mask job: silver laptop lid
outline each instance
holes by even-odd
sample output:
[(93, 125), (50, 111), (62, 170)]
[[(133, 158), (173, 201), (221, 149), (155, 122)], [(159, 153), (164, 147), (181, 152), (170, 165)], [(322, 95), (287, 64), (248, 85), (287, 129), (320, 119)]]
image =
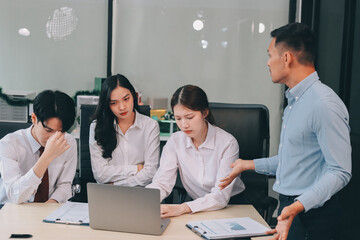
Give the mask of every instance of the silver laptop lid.
[(90, 227), (96, 229), (137, 233), (157, 235), (160, 235), (169, 222), (169, 218), (167, 224), (163, 229), (161, 228), (160, 207), (160, 191), (157, 189), (150, 189), (138, 187), (128, 187), (105, 184), (88, 183), (87, 186)]

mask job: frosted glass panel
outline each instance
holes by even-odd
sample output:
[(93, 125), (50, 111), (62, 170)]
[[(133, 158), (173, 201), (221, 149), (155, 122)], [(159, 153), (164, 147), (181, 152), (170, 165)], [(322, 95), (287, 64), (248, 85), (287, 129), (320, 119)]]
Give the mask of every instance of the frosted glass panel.
[(71, 95), (78, 90), (92, 90), (94, 86), (94, 76), (106, 77), (107, 41), (107, 0), (20, 0), (0, 0), (0, 85), (4, 91), (13, 91), (18, 90), (39, 92), (44, 89), (58, 89), (66, 92)]
[(113, 73), (121, 73), (128, 77), (142, 94), (144, 100), (148, 97), (170, 97), (177, 88), (185, 84), (193, 84), (198, 85), (206, 91), (210, 101), (217, 102), (240, 103), (257, 103), (264, 104), (270, 109), (271, 135), (271, 154), (276, 154), (279, 136), (283, 95), (283, 86), (272, 84), (266, 63), (268, 58), (266, 51), (270, 42), (270, 31), (288, 22), (289, 0), (140, 0), (115, 0), (114, 8), (113, 63), (112, 67)]

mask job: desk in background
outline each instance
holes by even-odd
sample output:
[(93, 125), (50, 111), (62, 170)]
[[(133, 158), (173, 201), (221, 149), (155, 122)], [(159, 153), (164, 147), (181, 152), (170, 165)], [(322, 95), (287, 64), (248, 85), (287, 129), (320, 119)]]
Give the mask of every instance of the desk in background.
[[(230, 205), (226, 208), (221, 210), (208, 212), (203, 212), (192, 214), (187, 214), (177, 217), (172, 217), (169, 225), (165, 231), (161, 236), (157, 236), (108, 231), (94, 230), (87, 226), (82, 226), (46, 223), (41, 221), (58, 207), (61, 205), (49, 203), (48, 204), (40, 203), (17, 204), (7, 203), (0, 211), (0, 239), (8, 239), (12, 233), (25, 234), (33, 234), (32, 240), (68, 240), (72, 239), (103, 240), (112, 240), (125, 239), (129, 240), (148, 239), (162, 239), (171, 240), (175, 239), (198, 240), (202, 239), (189, 230), (185, 225), (189, 221), (226, 218), (245, 217), (251, 217), (255, 220), (267, 226), (268, 226), (255, 209), (250, 205)], [(270, 239), (268, 237), (260, 237), (252, 239), (261, 240)]]
[(171, 134), (169, 133), (162, 133), (161, 131), (160, 136), (160, 140), (161, 142), (165, 142), (166, 144), (166, 142), (170, 137)]

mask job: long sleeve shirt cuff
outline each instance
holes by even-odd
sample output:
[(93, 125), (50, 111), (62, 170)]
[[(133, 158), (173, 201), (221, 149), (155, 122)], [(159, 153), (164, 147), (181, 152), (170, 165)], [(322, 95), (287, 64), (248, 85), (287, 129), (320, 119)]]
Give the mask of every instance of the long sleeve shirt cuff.
[(114, 182), (114, 185), (128, 186), (132, 187), (141, 185), (134, 179), (130, 178), (127, 179), (125, 179), (118, 181)]
[(267, 163), (266, 158), (262, 158), (258, 159), (254, 159), (255, 169), (256, 172), (262, 174), (268, 174), (269, 172), (268, 166)]
[(24, 178), (28, 179), (25, 181), (31, 185), (36, 186), (35, 189), (37, 189), (38, 185), (41, 183), (42, 179), (42, 178), (37, 177), (33, 169), (33, 168), (25, 175), (26, 177)]
[(55, 191), (49, 198), (49, 199), (53, 199), (60, 203), (65, 202), (72, 196), (70, 196), (66, 197), (67, 194), (64, 193), (60, 191)]
[(312, 194), (308, 192), (306, 193), (305, 193), (296, 198), (295, 200), (300, 201), (302, 205), (303, 205), (305, 210), (304, 211), (306, 212), (311, 209), (318, 204), (318, 200), (311, 195)]
[(195, 203), (197, 202), (191, 201), (189, 202), (185, 202), (185, 204), (187, 204), (191, 210), (193, 214), (194, 213), (200, 211), (199, 208), (198, 204)]
[(227, 202), (225, 202), (219, 203), (218, 201), (214, 200), (207, 199), (206, 202), (206, 204), (204, 204), (204, 199), (202, 198), (200, 198), (186, 203), (189, 207), (191, 209), (192, 213), (194, 213), (202, 211), (211, 211), (220, 209), (224, 208), (227, 204)]

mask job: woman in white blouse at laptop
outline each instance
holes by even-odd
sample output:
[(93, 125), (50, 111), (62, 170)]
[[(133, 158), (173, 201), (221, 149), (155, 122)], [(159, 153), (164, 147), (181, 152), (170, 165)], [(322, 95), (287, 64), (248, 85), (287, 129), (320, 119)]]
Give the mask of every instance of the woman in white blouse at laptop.
[(214, 120), (210, 110), (208, 100), (206, 94), (201, 88), (191, 85), (186, 85), (176, 90), (171, 100), (171, 106), (173, 110), (176, 122), (181, 131), (172, 134), (163, 149), (160, 161), (160, 166), (154, 177), (153, 182), (146, 188), (155, 188), (160, 189), (161, 201), (170, 194), (175, 184), (178, 170), (184, 187), (190, 197), (194, 200), (178, 205), (161, 205), (161, 217), (168, 217), (176, 216), (187, 213), (193, 213), (201, 211), (209, 211), (224, 208), (228, 203), (231, 197), (243, 191), (245, 187), (239, 176), (232, 184), (222, 191), (218, 186), (220, 179), (227, 176), (231, 171), (229, 165), (237, 159), (239, 154), (239, 149), (237, 141), (232, 135), (213, 125)]
[(91, 155), (91, 160), (92, 168), (96, 181), (100, 183), (111, 183), (116, 185), (131, 186), (144, 186), (150, 183), (158, 167), (160, 146), (159, 136), (160, 132), (158, 123), (154, 120), (138, 112), (139, 107), (135, 90), (127, 78), (119, 74), (107, 78), (103, 83), (98, 104), (93, 121), (90, 126), (89, 146)]

